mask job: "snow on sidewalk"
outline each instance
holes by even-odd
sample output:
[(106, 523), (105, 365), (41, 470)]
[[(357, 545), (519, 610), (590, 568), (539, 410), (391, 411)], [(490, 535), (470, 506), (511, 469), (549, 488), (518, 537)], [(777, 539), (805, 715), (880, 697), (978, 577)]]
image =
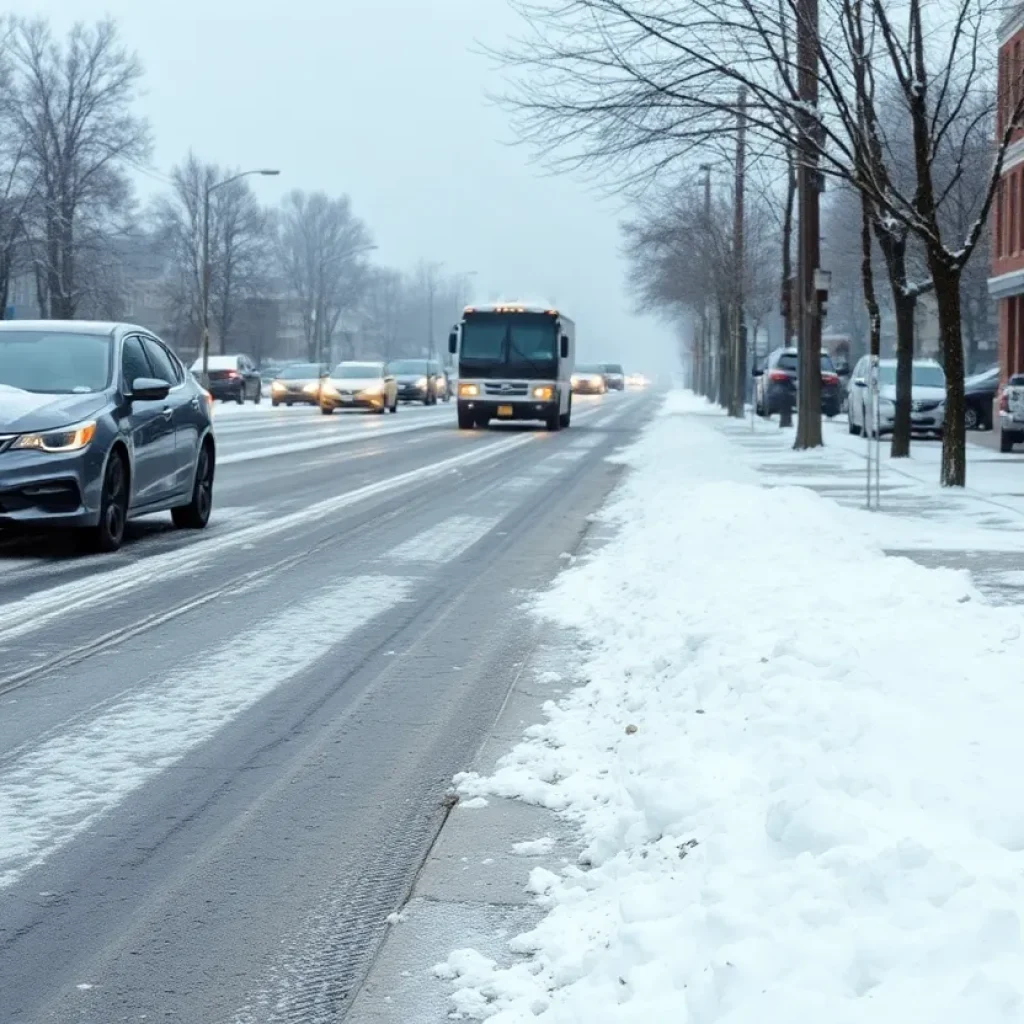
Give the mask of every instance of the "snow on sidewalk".
[(539, 603), (539, 613), (581, 636), (580, 686), (548, 711), (488, 780), (469, 775), (457, 779), (463, 797), (514, 796), (554, 809), (578, 824), (585, 846), (579, 862), (558, 875), (536, 871), (530, 885), (547, 912), (536, 929), (511, 941), (515, 962), (503, 969), (470, 950), (455, 951), (435, 972), (454, 981), (455, 1017), (554, 1024), (847, 1024), (988, 1024), (1024, 1021), (1024, 803), (1020, 796), (1024, 718), (1024, 615), (1017, 609), (988, 607), (964, 574), (885, 556), (873, 533), (872, 517), (800, 488), (764, 488), (723, 434), (695, 415), (694, 399), (673, 395), (664, 413), (622, 458), (632, 470), (602, 517), (621, 531), (598, 555), (567, 570)]

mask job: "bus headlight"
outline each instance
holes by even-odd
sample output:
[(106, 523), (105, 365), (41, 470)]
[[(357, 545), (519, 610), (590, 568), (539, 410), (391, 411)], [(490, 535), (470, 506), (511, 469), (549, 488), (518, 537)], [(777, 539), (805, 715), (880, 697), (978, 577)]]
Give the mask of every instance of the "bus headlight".
[(476, 397), (479, 393), (479, 388), (476, 383), (460, 383), (458, 389), (459, 397)]
[(533, 398), (540, 401), (549, 401), (553, 396), (554, 392), (552, 386), (538, 386), (533, 388), (532, 393)]

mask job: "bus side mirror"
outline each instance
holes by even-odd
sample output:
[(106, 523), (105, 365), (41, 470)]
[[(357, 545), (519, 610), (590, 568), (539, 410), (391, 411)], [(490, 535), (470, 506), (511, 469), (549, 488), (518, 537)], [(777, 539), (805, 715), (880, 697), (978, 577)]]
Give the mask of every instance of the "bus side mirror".
[(455, 354), (457, 351), (457, 335), (454, 331), (449, 334), (448, 341), (448, 350), (450, 354)]
[(563, 334), (561, 336), (561, 358), (568, 358), (569, 354), (569, 339), (567, 335)]

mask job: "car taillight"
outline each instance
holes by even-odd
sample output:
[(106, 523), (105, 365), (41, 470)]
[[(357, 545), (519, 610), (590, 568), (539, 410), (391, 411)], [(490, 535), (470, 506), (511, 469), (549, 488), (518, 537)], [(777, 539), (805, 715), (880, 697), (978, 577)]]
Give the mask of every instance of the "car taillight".
[(1004, 388), (1000, 393), (999, 404), (1000, 411), (1005, 412), (1009, 412), (1008, 396)]
[(228, 378), (237, 378), (240, 374), (234, 370), (230, 370), (226, 372)]
[(838, 375), (833, 373), (823, 372), (821, 377), (822, 383), (829, 384), (838, 384)]
[(790, 380), (789, 376), (786, 372), (777, 370), (769, 371), (768, 378), (769, 380), (775, 382), (782, 382)]

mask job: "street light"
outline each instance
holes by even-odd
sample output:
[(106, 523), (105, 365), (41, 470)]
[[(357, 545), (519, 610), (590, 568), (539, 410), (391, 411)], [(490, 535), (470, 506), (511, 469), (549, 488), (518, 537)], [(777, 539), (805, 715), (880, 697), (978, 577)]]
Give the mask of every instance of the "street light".
[(203, 326), (202, 349), (202, 386), (209, 388), (209, 307), (211, 276), (210, 255), (210, 197), (214, 191), (247, 176), (277, 176), (281, 172), (276, 169), (256, 169), (238, 173), (218, 182), (207, 184), (204, 190), (202, 262), (203, 266), (201, 308)]

